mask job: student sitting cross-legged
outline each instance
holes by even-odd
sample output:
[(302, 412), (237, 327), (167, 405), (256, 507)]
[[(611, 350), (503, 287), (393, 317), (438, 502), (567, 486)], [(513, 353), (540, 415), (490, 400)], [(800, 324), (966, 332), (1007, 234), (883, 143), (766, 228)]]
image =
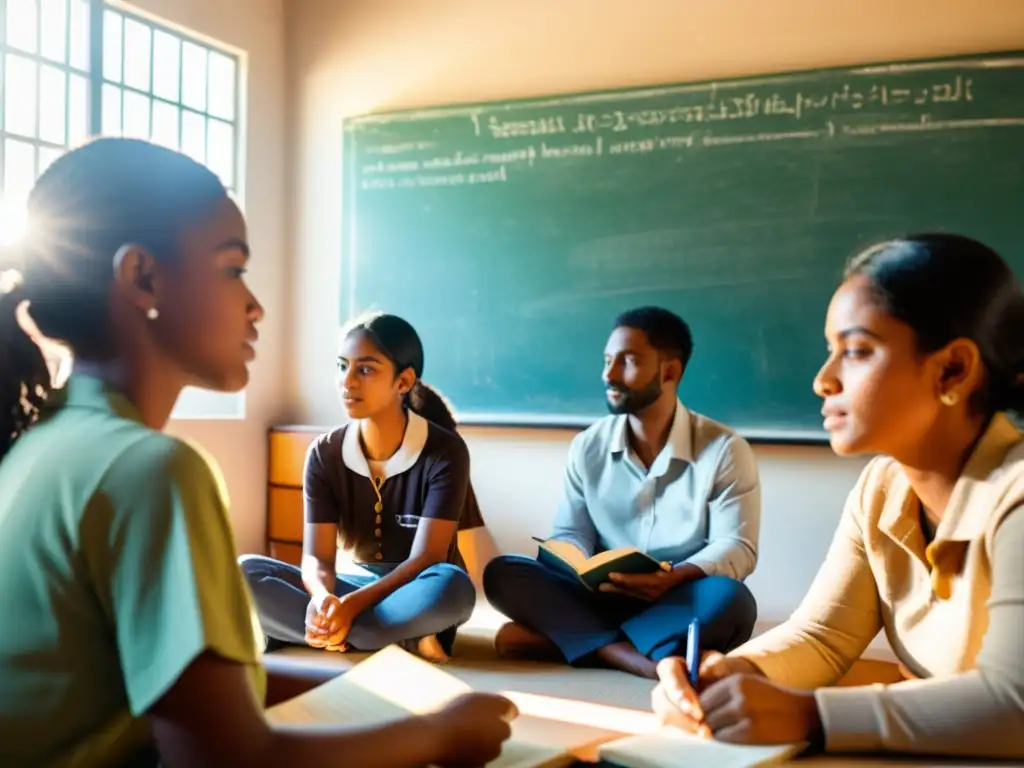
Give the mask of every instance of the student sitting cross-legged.
[[(307, 454), (304, 482), (305, 531), (302, 569), (257, 554), (240, 559), (256, 601), (263, 629), (269, 640), (335, 650), (377, 650), (395, 642), (434, 661), (448, 660), (457, 627), (466, 622), (473, 610), (477, 593), (460, 557), (456, 536), (466, 505), (469, 482), (469, 457), (466, 445), (454, 431), (454, 420), (440, 396), (419, 381), (424, 359), (421, 341), (412, 326), (395, 315), (379, 314), (357, 320), (345, 330), (338, 362), (340, 395), (351, 422), (318, 438)], [(351, 549), (363, 573), (356, 575), (335, 575), (337, 548)]]
[[(827, 556), (806, 597), (790, 620), (726, 655), (708, 654), (699, 668), (699, 695), (689, 687), (682, 659), (664, 660), (654, 698), (657, 711), (672, 723), (735, 743), (814, 742), (831, 751), (897, 752), (1008, 758), (1020, 766), (1024, 753), (1024, 436), (1005, 411), (1024, 409), (1024, 295), (1011, 269), (993, 250), (968, 238), (942, 234), (915, 236), (881, 244), (855, 258), (829, 307), (824, 331), (830, 352), (814, 383), (833, 450), (840, 455), (876, 454), (850, 495)], [(882, 629), (911, 679), (888, 685), (834, 687)]]
[(499, 630), (495, 645), (502, 656), (544, 658), (582, 664), (600, 662), (643, 676), (655, 677), (655, 662), (678, 651), (693, 617), (703, 621), (703, 646), (728, 651), (751, 636), (756, 616), (755, 600), (743, 581), (755, 567), (760, 511), (760, 487), (755, 458), (747, 442), (724, 426), (684, 408), (676, 392), (693, 347), (690, 331), (682, 319), (662, 308), (642, 308), (625, 313), (617, 321), (605, 348), (604, 378), (610, 415), (573, 439), (566, 470), (564, 497), (558, 510), (552, 538), (571, 543), (587, 556), (619, 547), (635, 546), (667, 565), (664, 570), (641, 575), (613, 574), (593, 592), (579, 581), (533, 559), (512, 555), (495, 558), (484, 571), (485, 594), (492, 605), (514, 621)]

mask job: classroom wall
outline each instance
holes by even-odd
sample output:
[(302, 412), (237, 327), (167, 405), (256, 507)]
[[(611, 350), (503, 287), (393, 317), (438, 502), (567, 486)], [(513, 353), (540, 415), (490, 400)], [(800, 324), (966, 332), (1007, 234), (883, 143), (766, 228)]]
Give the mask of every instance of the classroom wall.
[[(339, 304), (341, 235), (341, 123), (343, 116), (379, 110), (702, 79), (1024, 47), (1024, 4), (1017, 0), (816, 0), (634, 0), (518, 0), (504, 3), (466, 0), (288, 0), (287, 25), (293, 178), (289, 318), (288, 392), (294, 420), (325, 425), (339, 418), (331, 379)], [(835, 458), (827, 448), (758, 447), (765, 502), (759, 569), (751, 581), (765, 620), (779, 620), (788, 615), (818, 567), (845, 499), (864, 461)], [(561, 483), (561, 469), (571, 432), (532, 430), (465, 429), (473, 458), (473, 475), (485, 514), (503, 550), (532, 551), (528, 536), (546, 531)], [(595, 350), (594, 384), (598, 385), (600, 350)]]
[(173, 421), (169, 431), (199, 441), (215, 458), (225, 474), (231, 498), (231, 514), (239, 552), (261, 551), (264, 546), (266, 483), (266, 426), (280, 421), (287, 409), (286, 386), (282, 370), (291, 363), (285, 333), (288, 264), (285, 245), (286, 206), (283, 190), (289, 182), (285, 172), (286, 137), (284, 27), (284, 0), (134, 0), (129, 7), (245, 52), (248, 66), (244, 76), (247, 83), (243, 110), (246, 136), (245, 157), (244, 205), (249, 224), (249, 238), (253, 250), (249, 281), (267, 311), (246, 397), (246, 416), (243, 420)]

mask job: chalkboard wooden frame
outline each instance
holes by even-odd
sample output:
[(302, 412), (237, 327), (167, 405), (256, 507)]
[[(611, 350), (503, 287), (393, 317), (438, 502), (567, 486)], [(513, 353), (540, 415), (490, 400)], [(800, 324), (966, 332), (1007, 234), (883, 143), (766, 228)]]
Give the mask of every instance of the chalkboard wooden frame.
[[(347, 139), (360, 127), (384, 122), (411, 121), (441, 115), (468, 115), (479, 110), (512, 109), (523, 107), (544, 107), (568, 103), (579, 104), (616, 97), (642, 99), (648, 96), (703, 88), (750, 83), (782, 82), (791, 77), (871, 71), (883, 72), (891, 68), (933, 66), (937, 67), (980, 65), (997, 60), (1009, 65), (1024, 67), (1024, 52), (1011, 50), (934, 58), (791, 71), (713, 81), (679, 83), (639, 87), (628, 87), (497, 101), (480, 101), (448, 106), (422, 107), (350, 117), (345, 120), (343, 146), (345, 185), (343, 196), (343, 228), (348, 225), (350, 191), (355, 189), (355, 164), (352, 160), (353, 149)], [(569, 429), (584, 428), (600, 418), (602, 414), (513, 413), (497, 410), (490, 412), (477, 410), (458, 414), (459, 422), (469, 426)], [(793, 428), (759, 428), (731, 424), (752, 443), (819, 445), (827, 443), (828, 437), (824, 430)], [(342, 321), (356, 311), (355, 286), (343, 289)], [(347, 276), (354, 265), (349, 249), (353, 244), (347, 235), (343, 237), (342, 274)], [(851, 243), (850, 252), (854, 251), (858, 243)]]

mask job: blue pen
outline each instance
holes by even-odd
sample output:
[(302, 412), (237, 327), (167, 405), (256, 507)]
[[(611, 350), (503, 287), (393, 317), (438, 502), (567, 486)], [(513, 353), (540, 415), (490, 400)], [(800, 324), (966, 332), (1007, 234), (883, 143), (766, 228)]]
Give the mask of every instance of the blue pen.
[(686, 659), (690, 683), (694, 690), (698, 690), (700, 658), (700, 622), (695, 617), (689, 625), (687, 638)]

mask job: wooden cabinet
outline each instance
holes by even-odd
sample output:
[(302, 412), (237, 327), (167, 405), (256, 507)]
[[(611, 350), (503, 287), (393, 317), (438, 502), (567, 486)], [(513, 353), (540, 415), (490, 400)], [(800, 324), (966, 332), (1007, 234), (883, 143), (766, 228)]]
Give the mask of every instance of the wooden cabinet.
[(302, 481), (306, 453), (311, 443), (328, 429), (308, 426), (280, 426), (269, 429), (269, 445), (268, 490), (266, 535), (268, 556), (299, 566), (301, 557), (303, 525), (303, 504)]

